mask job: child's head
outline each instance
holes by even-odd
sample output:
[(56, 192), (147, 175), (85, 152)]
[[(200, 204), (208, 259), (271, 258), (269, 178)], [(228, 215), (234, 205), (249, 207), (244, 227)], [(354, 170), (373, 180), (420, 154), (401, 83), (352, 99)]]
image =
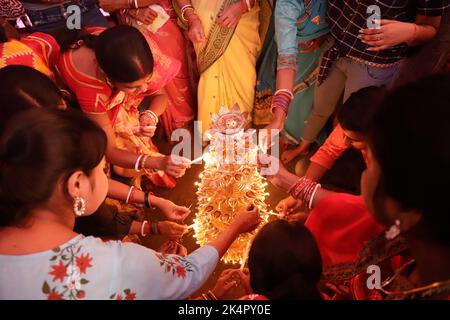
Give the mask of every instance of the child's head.
[(363, 150), (366, 146), (366, 131), (370, 125), (372, 116), (382, 101), (386, 93), (385, 87), (380, 87), (370, 86), (353, 93), (339, 108), (337, 112), (337, 119), (344, 132), (346, 141), (356, 149)]
[(250, 283), (252, 288), (255, 293), (263, 295), (272, 300), (283, 299), (321, 299), (317, 287), (322, 271), (321, 256), (313, 236), (309, 230), (300, 222), (290, 222), (283, 220), (276, 220), (265, 225), (256, 236), (253, 242), (250, 250), (248, 263), (250, 275)]
[(0, 227), (25, 225), (34, 210), (47, 210), (63, 216), (74, 215), (74, 200), (79, 197), (85, 200), (85, 215), (93, 213), (105, 199), (108, 187), (107, 178), (104, 172), (104, 157), (107, 141), (106, 135), (102, 129), (82, 114), (72, 111), (66, 111), (50, 109), (32, 109), (22, 112), (11, 119), (0, 137)]

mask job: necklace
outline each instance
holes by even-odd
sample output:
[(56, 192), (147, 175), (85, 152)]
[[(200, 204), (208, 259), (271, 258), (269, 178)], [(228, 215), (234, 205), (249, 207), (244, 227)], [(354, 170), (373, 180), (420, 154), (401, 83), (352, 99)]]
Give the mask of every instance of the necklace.
[(398, 269), (393, 275), (384, 281), (381, 286), (380, 291), (389, 296), (403, 296), (403, 298), (412, 297), (419, 293), (422, 298), (433, 295), (434, 294), (438, 294), (443, 292), (450, 291), (450, 280), (442, 281), (433, 283), (429, 285), (424, 286), (408, 290), (398, 291), (391, 291), (384, 289), (387, 286), (393, 282), (402, 272), (415, 263), (415, 260), (411, 260)]

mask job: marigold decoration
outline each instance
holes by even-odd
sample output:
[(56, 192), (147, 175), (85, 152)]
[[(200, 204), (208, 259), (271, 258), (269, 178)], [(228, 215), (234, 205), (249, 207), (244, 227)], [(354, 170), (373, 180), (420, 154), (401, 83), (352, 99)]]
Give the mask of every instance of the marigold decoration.
[[(200, 181), (196, 182), (198, 199), (197, 212), (193, 227), (195, 231), (195, 237), (198, 244), (203, 245), (216, 238), (232, 221), (236, 213), (247, 209), (252, 205), (259, 209), (263, 221), (258, 229), (267, 222), (272, 213), (268, 208), (265, 199), (268, 194), (265, 190), (267, 183), (257, 170), (256, 156), (258, 151), (258, 147), (255, 141), (255, 130), (244, 132), (247, 123), (246, 118), (237, 105), (230, 110), (222, 107), (218, 114), (212, 114), (212, 128), (206, 134), (210, 141), (208, 151), (202, 155), (205, 165), (204, 171), (199, 175)], [(249, 233), (243, 234), (236, 239), (222, 259), (226, 263), (240, 263), (242, 268), (245, 265), (251, 243), (258, 230)]]

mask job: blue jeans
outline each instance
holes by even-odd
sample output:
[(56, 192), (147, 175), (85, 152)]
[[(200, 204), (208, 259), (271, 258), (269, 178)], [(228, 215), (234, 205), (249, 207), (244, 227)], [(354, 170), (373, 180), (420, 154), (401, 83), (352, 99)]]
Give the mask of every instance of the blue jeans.
[(32, 32), (45, 32), (47, 33), (61, 28), (66, 26), (66, 10), (69, 5), (78, 5), (81, 10), (81, 21), (82, 27), (90, 26), (103, 27), (108, 28), (109, 26), (106, 18), (102, 14), (97, 4), (97, 0), (81, 0), (78, 2), (72, 2), (64, 3), (58, 6), (50, 6), (47, 8), (37, 10), (31, 9), (25, 9), (33, 25)]

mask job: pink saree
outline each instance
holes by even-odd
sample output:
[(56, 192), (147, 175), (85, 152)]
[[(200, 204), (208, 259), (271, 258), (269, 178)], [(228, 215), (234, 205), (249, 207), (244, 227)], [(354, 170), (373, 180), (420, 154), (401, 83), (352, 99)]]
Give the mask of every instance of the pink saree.
[(188, 42), (177, 24), (177, 16), (175, 11), (172, 6), (171, 1), (167, 0), (163, 0), (159, 3), (170, 17), (170, 18), (155, 34), (147, 29), (146, 25), (139, 23), (134, 16), (141, 13), (147, 9), (143, 8), (137, 10), (133, 9), (128, 9), (120, 10), (118, 16), (121, 23), (130, 25), (136, 27), (147, 37), (153, 40), (158, 46), (162, 53), (181, 62), (181, 67), (174, 79), (165, 85), (165, 90), (169, 98), (169, 102), (166, 110), (162, 115), (160, 120), (163, 126), (165, 135), (169, 140), (173, 131), (178, 128), (184, 127), (195, 118), (195, 114), (193, 104), (193, 93), (189, 74), (189, 67), (187, 51)]

